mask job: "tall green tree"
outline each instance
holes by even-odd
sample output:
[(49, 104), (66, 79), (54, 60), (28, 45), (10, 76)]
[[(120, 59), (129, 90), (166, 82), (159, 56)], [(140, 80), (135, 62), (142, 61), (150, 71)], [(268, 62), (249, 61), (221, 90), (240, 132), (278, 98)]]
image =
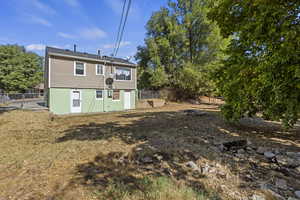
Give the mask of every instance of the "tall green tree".
[(245, 0), (241, 1), (231, 0), (219, 0), (209, 14), (210, 18), (214, 20), (219, 26), (224, 37), (233, 37), (227, 51), (229, 57), (224, 61), (224, 65), (218, 69), (216, 75), (218, 87), (225, 99), (226, 103), (222, 110), (225, 116), (229, 120), (237, 120), (244, 116), (251, 116), (259, 112), (262, 113), (265, 118), (275, 120), (282, 120), (286, 126), (292, 126), (299, 117), (300, 111), (300, 0)]
[[(221, 37), (218, 27), (207, 18), (207, 13), (209, 9), (207, 0), (178, 0), (172, 1), (170, 0), (167, 7), (163, 7), (152, 15), (146, 26), (147, 30), (144, 47), (139, 47), (136, 57), (139, 63), (140, 73), (139, 85), (143, 87), (154, 88), (167, 87), (172, 87), (184, 91), (187, 97), (195, 96), (208, 91), (209, 86), (206, 74), (208, 73), (213, 62), (217, 65), (222, 53), (221, 49), (228, 43)], [(192, 77), (194, 81), (189, 81), (189, 85), (187, 88), (187, 79)], [(194, 77), (191, 73), (196, 73)]]
[(6, 92), (23, 92), (28, 89), (32, 88), (38, 84), (42, 81), (42, 59), (36, 54), (30, 52), (26, 52), (25, 48), (17, 45), (1, 45), (0, 48), (0, 88)]

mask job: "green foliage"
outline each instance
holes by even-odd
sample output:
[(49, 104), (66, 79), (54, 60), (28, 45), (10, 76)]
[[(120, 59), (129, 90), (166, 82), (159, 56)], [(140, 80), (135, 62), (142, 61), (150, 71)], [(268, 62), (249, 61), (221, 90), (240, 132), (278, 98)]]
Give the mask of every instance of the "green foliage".
[[(193, 97), (203, 93), (214, 90), (211, 88), (202, 88), (211, 86), (208, 74), (210, 70), (209, 67), (213, 67), (213, 64), (218, 64), (224, 54), (222, 50), (229, 43), (221, 37), (218, 27), (207, 18), (208, 6), (207, 0), (178, 0), (174, 1), (169, 1), (168, 6), (162, 8), (153, 14), (147, 25), (147, 36), (145, 40), (145, 47), (138, 47), (138, 51), (136, 58), (139, 64), (139, 88), (145, 88), (158, 89), (166, 86), (175, 88), (186, 94), (185, 97)], [(190, 78), (196, 81), (191, 81), (186, 78)]]
[(32, 88), (41, 82), (42, 78), (42, 62), (41, 58), (37, 55), (33, 53), (27, 53), (24, 48), (16, 45), (2, 45), (0, 48), (0, 89), (2, 89), (6, 92), (23, 92), (28, 89)]
[(227, 51), (229, 57), (224, 61), (224, 65), (218, 69), (215, 73), (218, 88), (225, 99), (226, 103), (222, 110), (226, 118), (234, 121), (244, 116), (251, 116), (259, 112), (262, 113), (265, 118), (273, 120), (282, 120), (285, 126), (289, 127), (293, 125), (299, 117), (300, 111), (300, 78), (299, 74), (300, 64), (300, 1), (294, 0), (281, 1), (277, 0), (272, 1), (268, 0), (239, 1), (231, 0), (220, 0), (214, 7), (209, 14), (210, 18), (216, 21), (224, 37), (232, 37), (232, 40)]

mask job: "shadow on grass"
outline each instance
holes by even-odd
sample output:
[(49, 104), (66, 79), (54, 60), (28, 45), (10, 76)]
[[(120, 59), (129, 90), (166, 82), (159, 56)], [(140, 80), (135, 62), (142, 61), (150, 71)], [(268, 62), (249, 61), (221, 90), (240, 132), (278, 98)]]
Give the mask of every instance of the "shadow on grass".
[[(221, 199), (216, 193), (203, 185), (201, 179), (206, 177), (189, 169), (184, 165), (189, 161), (197, 161), (200, 157), (213, 161), (219, 162), (228, 167), (236, 174), (246, 173), (247, 171), (260, 169), (258, 177), (263, 178), (273, 169), (268, 165), (260, 164), (260, 161), (254, 163), (246, 159), (242, 161), (248, 163), (242, 172), (236, 164), (228, 164), (235, 163), (235, 156), (229, 155), (223, 160), (211, 153), (214, 142), (218, 140), (229, 141), (255, 138), (258, 145), (267, 145), (274, 146), (279, 149), (288, 149), (294, 151), (300, 151), (299, 144), (298, 129), (288, 132), (283, 131), (281, 127), (270, 122), (263, 122), (257, 127), (256, 121), (254, 125), (242, 122), (238, 125), (225, 124), (217, 112), (207, 111), (207, 115), (201, 116), (189, 116), (180, 111), (168, 112), (128, 113), (118, 115), (119, 121), (106, 123), (92, 123), (75, 126), (65, 132), (64, 136), (57, 139), (57, 142), (66, 142), (72, 140), (85, 141), (102, 140), (106, 140), (113, 137), (117, 137), (127, 144), (139, 144), (128, 154), (121, 152), (114, 152), (113, 146), (110, 154), (100, 154), (91, 162), (78, 165), (76, 171), (77, 177), (72, 180), (69, 187), (73, 185), (79, 184), (93, 190), (102, 191), (106, 191), (113, 185), (126, 185), (125, 190), (130, 193), (144, 190), (143, 185), (141, 183), (146, 176), (155, 177), (163, 177), (168, 176), (172, 179), (183, 182), (198, 194), (201, 190), (207, 196), (213, 195), (215, 199)], [(241, 188), (245, 183), (254, 182), (246, 177), (241, 176)], [(219, 154), (222, 152), (214, 152)], [(296, 181), (296, 185), (300, 184)]]

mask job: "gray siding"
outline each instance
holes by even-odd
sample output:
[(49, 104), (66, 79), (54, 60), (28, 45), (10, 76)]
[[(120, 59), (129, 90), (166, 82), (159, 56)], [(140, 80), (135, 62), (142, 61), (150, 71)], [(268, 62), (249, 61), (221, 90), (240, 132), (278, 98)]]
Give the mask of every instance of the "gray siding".
[[(96, 64), (102, 64), (104, 63), (76, 59), (51, 56), (51, 63), (48, 64), (48, 67), (50, 66), (50, 87), (53, 88), (105, 88), (105, 79), (110, 76), (111, 72), (111, 67), (113, 67), (113, 73), (114, 71), (114, 66), (105, 65), (105, 77), (102, 75), (96, 75)], [(114, 81), (114, 89), (136, 89), (136, 68), (132, 68), (132, 81)], [(74, 76), (74, 62), (76, 61), (84, 62), (86, 65), (86, 76)], [(45, 84), (49, 80), (46, 78)], [(123, 68), (128, 68), (127, 66)], [(46, 72), (48, 73), (48, 68)]]

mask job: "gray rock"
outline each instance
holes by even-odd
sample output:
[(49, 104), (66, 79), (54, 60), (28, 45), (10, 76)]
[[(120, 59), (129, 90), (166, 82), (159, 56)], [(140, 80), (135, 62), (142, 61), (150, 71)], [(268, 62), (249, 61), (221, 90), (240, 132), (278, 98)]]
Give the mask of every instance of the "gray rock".
[(244, 154), (245, 152), (245, 150), (244, 149), (240, 149), (236, 152), (239, 154)]
[(265, 197), (258, 195), (253, 195), (252, 198), (252, 200), (266, 200)]
[(281, 189), (286, 190), (287, 188), (287, 181), (283, 179), (277, 179), (275, 183), (276, 187), (277, 187)]
[(297, 154), (300, 152), (286, 152), (286, 155), (293, 158), (299, 158), (300, 156), (300, 154)]
[(300, 174), (300, 166), (296, 168), (295, 167), (296, 172)]
[(150, 157), (144, 157), (144, 159), (143, 157), (141, 161), (144, 163), (153, 163), (153, 159)]
[(285, 156), (281, 155), (277, 155), (279, 156), (276, 156), (276, 158), (279, 164), (283, 166), (295, 168), (299, 166), (300, 166), (300, 161), (299, 159), (295, 159)]
[(300, 198), (300, 190), (296, 191), (295, 190), (295, 194), (297, 198)]
[(201, 172), (201, 169), (196, 165), (198, 164), (196, 164), (192, 161), (190, 161), (186, 163), (186, 166), (191, 168), (192, 170)]
[(224, 145), (223, 144), (219, 144), (221, 145), (218, 145), (218, 149), (221, 151), (224, 151), (225, 149)]
[(265, 154), (263, 153), (267, 151), (267, 149), (263, 147), (257, 147), (259, 148), (255, 151), (259, 154)]
[(269, 152), (264, 152), (264, 156), (269, 159), (274, 158), (276, 155), (274, 153), (267, 151)]
[(298, 199), (291, 197), (289, 197), (288, 200), (298, 200)]

